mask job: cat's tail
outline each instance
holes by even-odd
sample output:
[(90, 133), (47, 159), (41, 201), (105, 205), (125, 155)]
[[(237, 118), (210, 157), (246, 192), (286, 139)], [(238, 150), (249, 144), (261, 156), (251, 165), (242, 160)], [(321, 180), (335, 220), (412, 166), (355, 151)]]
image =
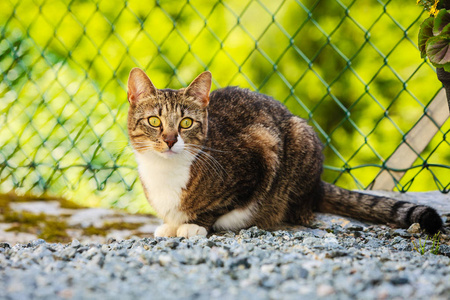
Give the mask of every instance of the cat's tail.
[(443, 223), (441, 218), (437, 212), (433, 208), (423, 205), (418, 205), (403, 201), (398, 201), (390, 198), (365, 194), (344, 189), (322, 181), (323, 190), (324, 194), (323, 199), (319, 207), (319, 211), (347, 216), (357, 219), (376, 223), (393, 224), (400, 227), (407, 228), (414, 223), (419, 223), (421, 228), (432, 234), (436, 233), (440, 230), (443, 231)]

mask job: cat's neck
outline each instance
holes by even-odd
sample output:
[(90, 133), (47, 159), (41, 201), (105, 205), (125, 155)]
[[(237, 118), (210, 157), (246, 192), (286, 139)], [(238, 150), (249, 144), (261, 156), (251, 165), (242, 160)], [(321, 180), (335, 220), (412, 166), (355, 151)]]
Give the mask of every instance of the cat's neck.
[(185, 189), (190, 177), (190, 168), (194, 157), (185, 153), (180, 153), (172, 155), (168, 157), (164, 157), (153, 151), (149, 151), (144, 153), (135, 152), (138, 168), (141, 180), (146, 190), (152, 206), (163, 219), (166, 223), (175, 224), (182, 224), (187, 221), (187, 216), (179, 210), (180, 200), (182, 189)]

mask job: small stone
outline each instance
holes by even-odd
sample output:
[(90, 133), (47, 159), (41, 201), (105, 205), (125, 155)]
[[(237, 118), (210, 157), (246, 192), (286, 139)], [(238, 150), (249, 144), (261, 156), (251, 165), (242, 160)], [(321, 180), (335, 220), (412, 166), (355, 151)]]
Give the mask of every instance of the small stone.
[(295, 279), (302, 278), (304, 279), (308, 277), (309, 272), (305, 269), (297, 265), (293, 264), (287, 264), (289, 265), (284, 265), (280, 267), (281, 273), (286, 279)]
[(77, 252), (80, 253), (82, 253), (89, 250), (90, 248), (86, 246), (81, 247), (77, 248)]
[(233, 232), (231, 231), (229, 231), (223, 234), (225, 235), (222, 236), (229, 238), (233, 238), (237, 235)]
[(322, 297), (329, 296), (335, 293), (335, 291), (333, 287), (329, 285), (325, 284), (322, 284), (318, 286), (316, 292), (319, 297)]
[(102, 255), (96, 255), (92, 257), (89, 263), (90, 264), (94, 265), (95, 266), (103, 267), (105, 259), (106, 258)]
[(178, 247), (179, 243), (178, 241), (174, 240), (170, 240), (166, 242), (165, 245), (167, 247), (172, 249), (176, 249)]
[(209, 260), (212, 265), (216, 267), (222, 267), (224, 266), (224, 262), (223, 262), (222, 258), (219, 253), (211, 251), (209, 254)]
[(231, 268), (235, 268), (235, 267), (239, 268), (243, 268), (247, 269), (250, 268), (250, 264), (247, 257), (243, 257), (245, 258), (238, 258), (232, 261), (230, 265)]
[(275, 267), (275, 265), (273, 264), (264, 264), (266, 265), (262, 265), (260, 269), (262, 273), (272, 273), (274, 271)]
[(41, 244), (44, 244), (45, 242), (46, 241), (42, 239), (39, 239), (35, 240), (31, 242), (31, 246), (37, 246)]
[(397, 277), (392, 279), (391, 278), (390, 282), (395, 285), (401, 285), (409, 283), (409, 282), (408, 278), (402, 277)]
[(260, 285), (268, 289), (272, 289), (277, 286), (278, 286), (281, 281), (280, 277), (278, 276), (269, 276), (269, 277), (262, 280)]
[(9, 249), (11, 248), (10, 244), (5, 242), (0, 242), (0, 248)]
[(407, 230), (410, 234), (421, 233), (421, 228), (419, 223), (413, 223)]
[(402, 251), (408, 251), (412, 250), (412, 245), (409, 241), (405, 240), (402, 240), (402, 241), (392, 246), (396, 249)]
[(330, 258), (343, 257), (348, 255), (349, 254), (345, 251), (338, 250), (334, 250), (330, 252), (327, 252), (325, 255), (326, 258)]
[(211, 248), (215, 246), (216, 245), (213, 241), (209, 240), (208, 241), (207, 240), (205, 244), (204, 242), (204, 246)]
[(355, 238), (360, 237), (363, 235), (362, 232), (358, 231), (356, 231), (352, 233), (354, 237), (357, 237)]
[(61, 258), (64, 260), (70, 260), (75, 257), (76, 253), (77, 253), (76, 249), (72, 248), (67, 248), (62, 251), (61, 252)]
[(397, 244), (403, 241), (403, 238), (399, 236), (397, 236), (393, 239), (392, 240), (390, 244), (393, 245)]
[(94, 247), (82, 253), (82, 256), (87, 259), (90, 260), (94, 257), (100, 255), (101, 253), (101, 252), (98, 248)]
[(71, 244), (71, 247), (75, 248), (79, 248), (81, 245), (81, 243), (76, 239), (74, 239)]
[(172, 261), (172, 257), (168, 255), (160, 255), (159, 258), (159, 263), (161, 266), (165, 266), (170, 264)]
[(346, 228), (346, 229), (350, 231), (362, 231), (364, 228), (362, 226), (356, 225), (352, 225)]
[(115, 243), (117, 240), (115, 238), (111, 237), (109, 238), (108, 239), (106, 243), (109, 244)]
[(378, 239), (374, 238), (370, 239), (369, 239), (365, 245), (365, 247), (370, 248), (378, 248), (382, 246), (382, 242)]
[(448, 257), (450, 257), (450, 245), (440, 245), (439, 249), (439, 253)]
[(411, 237), (411, 235), (407, 230), (403, 229), (395, 229), (392, 234), (392, 236), (410, 237)]

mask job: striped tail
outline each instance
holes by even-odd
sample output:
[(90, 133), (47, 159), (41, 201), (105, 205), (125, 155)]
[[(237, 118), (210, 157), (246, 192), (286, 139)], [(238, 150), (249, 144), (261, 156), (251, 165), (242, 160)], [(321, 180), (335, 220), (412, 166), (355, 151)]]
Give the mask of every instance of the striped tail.
[(389, 224), (393, 224), (400, 227), (407, 228), (414, 223), (419, 223), (421, 228), (432, 234), (443, 230), (443, 225), (442, 220), (438, 213), (432, 208), (427, 206), (415, 204), (403, 201), (398, 201), (390, 198), (365, 194), (346, 190), (328, 183), (322, 182), (324, 194), (322, 202), (319, 206), (319, 211), (322, 212), (337, 214), (375, 223)]

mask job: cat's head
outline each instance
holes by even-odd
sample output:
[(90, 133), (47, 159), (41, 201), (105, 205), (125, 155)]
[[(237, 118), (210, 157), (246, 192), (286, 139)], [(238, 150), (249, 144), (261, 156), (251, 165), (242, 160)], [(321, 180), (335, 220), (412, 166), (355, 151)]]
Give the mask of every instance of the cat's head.
[(157, 89), (146, 74), (140, 68), (133, 68), (130, 73), (128, 81), (128, 100), (130, 105), (128, 115), (128, 131), (131, 143), (134, 149), (140, 153), (153, 152), (165, 158), (170, 158), (185, 153), (196, 154), (200, 149), (206, 139), (208, 114), (207, 109), (211, 84), (211, 73), (207, 71), (200, 74), (188, 87), (179, 90), (163, 89)]

